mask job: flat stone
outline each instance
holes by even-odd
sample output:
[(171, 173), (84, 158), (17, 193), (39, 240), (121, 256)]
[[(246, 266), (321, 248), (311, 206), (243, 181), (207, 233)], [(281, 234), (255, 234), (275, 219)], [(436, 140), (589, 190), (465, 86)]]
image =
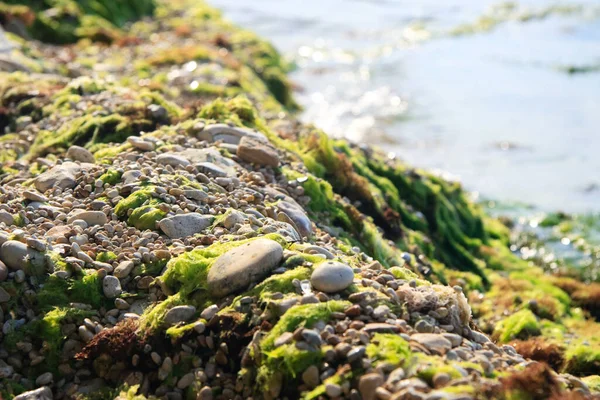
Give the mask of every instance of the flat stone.
[(53, 395), (52, 390), (48, 387), (40, 387), (40, 388), (33, 390), (25, 392), (19, 395), (14, 397), (13, 400), (53, 400)]
[(151, 151), (155, 149), (155, 145), (153, 142), (145, 140), (139, 137), (135, 136), (131, 136), (127, 138), (127, 142), (133, 146), (131, 147), (133, 147), (139, 150), (146, 151)]
[(227, 214), (223, 220), (222, 224), (225, 228), (230, 229), (237, 224), (242, 224), (246, 218), (246, 216), (242, 212), (235, 210), (233, 210)]
[(201, 232), (212, 224), (214, 217), (209, 215), (205, 215), (198, 213), (189, 213), (185, 214), (180, 214), (170, 217), (162, 219), (159, 223), (159, 227), (169, 238), (184, 238)]
[(209, 321), (215, 316), (219, 309), (217, 305), (211, 305), (205, 309), (201, 312), (200, 317), (208, 321)]
[(236, 168), (238, 164), (229, 158), (222, 156), (217, 147), (211, 147), (202, 149), (192, 148), (188, 148), (178, 153), (183, 156), (196, 166), (200, 172), (206, 173), (201, 166), (207, 167), (207, 165), (201, 163), (210, 163), (218, 168), (226, 174), (225, 176), (236, 176)]
[(35, 179), (34, 184), (35, 187), (39, 192), (44, 193), (48, 190), (55, 187), (63, 189), (74, 188), (77, 183), (75, 176), (81, 169), (80, 165), (73, 162), (66, 162), (62, 164), (55, 166), (49, 170), (41, 174)]
[(192, 306), (186, 305), (176, 306), (170, 309), (166, 314), (164, 318), (164, 323), (168, 325), (174, 325), (181, 322), (185, 322), (191, 319), (196, 312), (196, 308)]
[(6, 265), (1, 261), (0, 262), (0, 282), (2, 282), (6, 280), (8, 276), (8, 269)]
[(142, 172), (138, 170), (131, 170), (124, 172), (121, 177), (122, 182), (126, 184), (129, 184), (137, 182), (142, 174)]
[(75, 213), (69, 216), (67, 222), (71, 224), (76, 220), (82, 220), (86, 222), (90, 226), (99, 225), (103, 225), (107, 223), (108, 219), (105, 213), (101, 211), (80, 211), (82, 212)]
[(375, 392), (377, 388), (383, 385), (384, 381), (383, 377), (377, 373), (369, 373), (362, 376), (359, 381), (359, 391), (363, 400), (375, 400), (377, 397), (376, 392)]
[(66, 155), (69, 158), (73, 160), (88, 163), (94, 163), (95, 161), (93, 154), (88, 150), (82, 147), (74, 145), (69, 148)]
[(262, 134), (245, 128), (234, 127), (224, 124), (213, 124), (207, 126), (198, 134), (198, 138), (210, 142), (220, 141), (231, 144), (238, 144), (242, 138), (248, 136), (262, 138), (266, 139)]
[(173, 153), (164, 153), (157, 156), (156, 159), (157, 163), (164, 165), (169, 165), (173, 167), (185, 167), (190, 165), (190, 161), (185, 157), (179, 154)]
[(327, 261), (318, 265), (313, 272), (310, 281), (312, 286), (317, 290), (328, 293), (332, 293), (341, 291), (349, 287), (353, 283), (354, 277), (354, 273), (352, 268), (346, 264), (335, 261)]
[(423, 333), (419, 333), (411, 335), (410, 339), (419, 343), (434, 353), (442, 355), (444, 354), (452, 348), (452, 343), (441, 334)]
[(53, 242), (60, 238), (63, 238), (68, 236), (72, 233), (72, 229), (70, 226), (64, 225), (58, 225), (60, 226), (55, 226), (48, 230), (45, 235), (45, 238), (49, 238)]
[(259, 165), (275, 167), (278, 167), (280, 163), (278, 154), (275, 148), (271, 146), (269, 142), (260, 141), (250, 136), (241, 137), (237, 150), (237, 156), (247, 162)]
[(121, 294), (122, 290), (120, 282), (118, 278), (111, 275), (107, 275), (103, 280), (103, 289), (104, 295), (108, 298), (115, 298)]
[(443, 333), (442, 335), (451, 342), (452, 346), (453, 347), (457, 347), (461, 345), (463, 339), (460, 335), (452, 333)]
[(319, 370), (317, 366), (313, 365), (311, 365), (303, 372), (302, 377), (303, 382), (311, 388), (312, 388), (316, 387), (319, 383), (320, 382), (319, 375)]
[(239, 246), (227, 252), (219, 257), (214, 263), (210, 269), (208, 275), (208, 286), (210, 291), (213, 295), (222, 297), (239, 290), (246, 288), (250, 283), (260, 281), (279, 265), (283, 257), (283, 249), (279, 243), (269, 239), (257, 239)]
[(23, 197), (28, 200), (36, 202), (47, 202), (48, 198), (40, 193), (36, 191), (30, 190), (25, 190), (23, 193)]
[(363, 330), (369, 333), (398, 333), (401, 331), (400, 327), (395, 325), (384, 323), (368, 323), (370, 324), (366, 324)]
[(290, 332), (284, 332), (284, 333), (279, 336), (279, 337), (275, 339), (274, 344), (275, 347), (279, 347), (286, 344), (290, 343), (293, 339), (293, 334)]
[(49, 371), (38, 376), (38, 378), (36, 380), (36, 385), (41, 386), (47, 385), (51, 383), (53, 380), (53, 375)]
[(30, 248), (25, 244), (21, 242), (13, 240), (9, 240), (0, 247), (0, 260), (9, 268), (15, 270), (24, 270), (32, 274), (38, 274), (43, 273), (45, 266), (45, 259), (44, 254)]

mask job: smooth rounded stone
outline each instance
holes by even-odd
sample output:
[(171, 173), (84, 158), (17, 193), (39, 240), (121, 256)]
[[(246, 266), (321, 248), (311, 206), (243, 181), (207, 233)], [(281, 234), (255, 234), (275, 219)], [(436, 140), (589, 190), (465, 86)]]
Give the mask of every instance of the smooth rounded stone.
[(44, 254), (29, 247), (25, 244), (21, 242), (13, 240), (9, 240), (0, 247), (0, 259), (9, 269), (18, 270), (22, 269), (33, 274), (38, 274), (42, 273), (45, 267), (45, 258)]
[(230, 229), (236, 225), (237, 224), (241, 224), (245, 221), (246, 217), (242, 212), (235, 210), (233, 210), (227, 214), (223, 220), (222, 224), (225, 228)]
[(318, 386), (320, 381), (319, 376), (319, 370), (317, 366), (313, 365), (311, 365), (304, 371), (302, 375), (302, 379), (305, 384), (311, 388)]
[(48, 387), (40, 387), (40, 388), (22, 393), (19, 395), (14, 397), (13, 400), (53, 400), (53, 395), (52, 390)]
[(331, 398), (339, 397), (342, 393), (342, 389), (340, 385), (333, 383), (326, 383), (325, 386), (325, 391), (327, 395)]
[(217, 177), (224, 177), (228, 176), (228, 172), (224, 169), (217, 165), (211, 162), (201, 162), (197, 164), (196, 163), (196, 167), (200, 172)]
[(159, 223), (159, 227), (169, 238), (184, 238), (201, 232), (212, 224), (214, 218), (213, 216), (205, 215), (198, 213), (190, 213), (186, 214), (180, 214), (170, 217), (162, 219)]
[(428, 322), (425, 320), (419, 320), (415, 325), (415, 330), (420, 333), (432, 333), (434, 329), (433, 325), (432, 325)]
[(490, 342), (490, 340), (487, 336), (482, 333), (475, 331), (471, 331), (471, 339), (477, 343), (482, 344), (489, 342)]
[(349, 287), (353, 283), (354, 277), (354, 273), (352, 268), (346, 264), (335, 261), (327, 261), (318, 265), (313, 272), (310, 279), (311, 285), (317, 290), (328, 293), (332, 293), (341, 291)]
[(208, 198), (208, 194), (202, 190), (196, 189), (184, 189), (184, 194), (183, 194), (186, 198), (198, 201), (203, 201), (207, 199)]
[(86, 222), (88, 226), (101, 225), (105, 225), (108, 221), (107, 215), (101, 211), (83, 211), (74, 214), (68, 217), (67, 223), (72, 224), (76, 220), (82, 220)]
[(216, 314), (220, 308), (216, 305), (211, 305), (203, 310), (200, 315), (200, 317), (208, 321), (213, 318)]
[(74, 161), (78, 161), (88, 163), (94, 163), (95, 161), (93, 154), (88, 150), (84, 148), (79, 146), (73, 145), (68, 150), (66, 156)]
[(115, 269), (113, 273), (114, 276), (121, 279), (126, 277), (130, 274), (133, 269), (135, 265), (133, 261), (129, 260), (125, 260), (120, 263), (119, 264)]
[(333, 259), (334, 255), (326, 249), (322, 247), (314, 245), (309, 245), (302, 250), (306, 253), (310, 253), (314, 254), (315, 253), (324, 255), (328, 259)]
[(157, 156), (156, 159), (157, 163), (164, 165), (169, 165), (173, 167), (180, 167), (178, 166), (185, 167), (190, 165), (190, 161), (182, 155), (171, 153), (164, 153)]
[(241, 245), (228, 251), (217, 259), (213, 264), (208, 273), (208, 277), (207, 281), (209, 289), (212, 295), (222, 297), (239, 290), (247, 288), (250, 283), (257, 282), (261, 280), (277, 267), (283, 258), (283, 249), (279, 243), (269, 239), (257, 239)]
[(249, 136), (245, 136), (240, 139), (237, 149), (236, 155), (241, 159), (247, 162), (259, 165), (278, 167), (280, 163), (278, 154), (275, 148), (272, 147), (269, 142), (260, 141), (253, 137)]
[(58, 225), (60, 226), (55, 226), (47, 231), (45, 235), (45, 238), (47, 238), (54, 242), (58, 239), (60, 238), (64, 238), (68, 236), (72, 233), (73, 229), (69, 226), (65, 225)]
[(286, 214), (294, 223), (298, 229), (301, 236), (305, 237), (309, 237), (313, 234), (312, 223), (302, 208), (297, 204), (291, 202), (285, 201), (280, 201), (277, 205), (278, 209)]
[(88, 169), (95, 165), (87, 163), (79, 164), (72, 162), (63, 162), (65, 163), (53, 167), (47, 171), (39, 175), (34, 181), (34, 186), (39, 192), (44, 193), (48, 190), (55, 187), (63, 189), (74, 188), (78, 184), (74, 176), (82, 170)]
[(284, 332), (284, 333), (279, 336), (279, 337), (275, 339), (274, 344), (275, 347), (279, 347), (286, 344), (290, 343), (293, 339), (293, 333), (291, 332)]
[(384, 381), (383, 377), (377, 373), (369, 373), (362, 376), (359, 381), (359, 391), (363, 400), (376, 400), (376, 392), (375, 392), (377, 388), (383, 385)]
[(196, 307), (187, 305), (183, 305), (181, 306), (176, 306), (170, 309), (166, 314), (164, 318), (164, 323), (168, 325), (174, 325), (181, 322), (185, 322), (189, 320), (193, 317), (196, 312)]
[(453, 347), (457, 347), (461, 345), (463, 339), (460, 335), (452, 333), (443, 333), (442, 335), (451, 342), (452, 346)]
[(28, 200), (35, 202), (47, 202), (48, 198), (40, 193), (36, 191), (30, 190), (25, 190), (23, 193), (23, 197)]
[(120, 282), (117, 277), (111, 275), (107, 275), (103, 280), (103, 289), (104, 295), (108, 298), (116, 298), (121, 294), (122, 290)]
[(155, 145), (153, 142), (145, 140), (142, 138), (135, 136), (131, 136), (127, 138), (127, 142), (130, 144), (135, 148), (139, 150), (146, 151), (152, 151), (155, 149)]
[(417, 342), (425, 347), (429, 350), (437, 354), (443, 355), (452, 348), (452, 343), (441, 334), (423, 333), (416, 333), (411, 336), (410, 339)]
[(14, 222), (14, 218), (12, 214), (5, 210), (0, 210), (0, 223), (4, 223), (8, 226), (12, 225)]
[(185, 389), (192, 384), (195, 378), (193, 371), (182, 376), (177, 383), (177, 388), (181, 389)]
[(1, 260), (0, 263), (0, 282), (2, 282), (6, 280), (8, 276), (9, 270), (8, 272), (8, 268)]
[(41, 374), (36, 380), (36, 385), (40, 386), (44, 386), (49, 384), (53, 381), (53, 377), (52, 373), (48, 372)]

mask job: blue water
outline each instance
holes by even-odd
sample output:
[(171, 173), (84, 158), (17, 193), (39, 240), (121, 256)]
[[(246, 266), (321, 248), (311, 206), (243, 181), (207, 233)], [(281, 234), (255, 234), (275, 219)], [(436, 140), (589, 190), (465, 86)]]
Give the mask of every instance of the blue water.
[[(449, 30), (463, 23), (474, 21), (495, 3), (490, 1), (310, 0), (211, 0), (212, 4), (222, 9), (228, 18), (268, 39), (298, 67), (290, 76), (302, 89), (296, 96), (305, 109), (302, 119), (323, 128), (329, 134), (378, 145), (417, 166), (446, 171), (463, 182), (468, 189), (487, 198), (531, 204), (541, 209), (577, 212), (600, 211), (600, 72), (572, 75), (559, 71), (557, 67), (564, 65), (590, 65), (600, 63), (600, 4), (596, 1), (581, 2), (585, 13), (551, 16), (543, 20), (505, 23), (488, 32), (458, 37), (446, 35)], [(520, 1), (519, 6), (535, 9), (549, 5), (547, 1)]]

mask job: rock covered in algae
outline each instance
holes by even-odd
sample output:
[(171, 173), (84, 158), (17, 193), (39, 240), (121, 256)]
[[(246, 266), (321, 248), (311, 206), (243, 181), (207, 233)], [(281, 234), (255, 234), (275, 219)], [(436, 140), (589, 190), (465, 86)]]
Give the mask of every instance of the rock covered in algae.
[[(98, 23), (104, 14), (79, 3), (65, 15), (42, 9), (0, 7), (0, 15), (23, 16), (29, 12), (49, 29), (40, 37), (53, 43), (88, 38), (70, 47), (52, 46), (8, 34), (15, 46), (10, 71), (0, 72), (0, 323), (0, 392), (2, 397), (105, 398), (370, 398), (511, 398), (592, 397), (597, 390), (599, 349), (593, 312), (598, 285), (544, 272), (511, 254), (508, 229), (473, 205), (459, 184), (411, 167), (374, 149), (334, 139), (295, 120), (286, 67), (271, 45), (223, 20), (217, 11), (201, 3), (180, 0), (153, 4), (154, 16), (130, 23), (146, 13), (143, 7), (117, 21), (90, 29), (88, 14)], [(310, 283), (330, 262), (345, 266), (335, 291)], [(261, 144), (260, 158), (247, 156), (246, 142)], [(202, 227), (186, 222), (202, 216)], [(180, 219), (173, 234), (165, 226)]]

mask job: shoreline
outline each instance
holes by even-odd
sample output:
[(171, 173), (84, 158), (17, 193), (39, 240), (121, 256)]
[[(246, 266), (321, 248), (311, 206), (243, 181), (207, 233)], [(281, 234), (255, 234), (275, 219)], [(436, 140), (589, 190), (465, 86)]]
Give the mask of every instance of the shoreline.
[(600, 389), (600, 339), (595, 337), (600, 285), (548, 273), (510, 252), (510, 228), (487, 216), (458, 185), (389, 157), (376, 149), (333, 138), (294, 119), (295, 104), (285, 66), (274, 48), (255, 35), (223, 20), (217, 10), (196, 1), (157, 2), (151, 18), (142, 12), (126, 33), (113, 25), (79, 25), (61, 37), (79, 40), (71, 46), (48, 45), (6, 34), (17, 46), (0, 72), (1, 126), (5, 132), (0, 138), (0, 318), (4, 324), (0, 341), (0, 375), (3, 397), (23, 399), (36, 394), (53, 398), (308, 398), (498, 398), (589, 398)]

